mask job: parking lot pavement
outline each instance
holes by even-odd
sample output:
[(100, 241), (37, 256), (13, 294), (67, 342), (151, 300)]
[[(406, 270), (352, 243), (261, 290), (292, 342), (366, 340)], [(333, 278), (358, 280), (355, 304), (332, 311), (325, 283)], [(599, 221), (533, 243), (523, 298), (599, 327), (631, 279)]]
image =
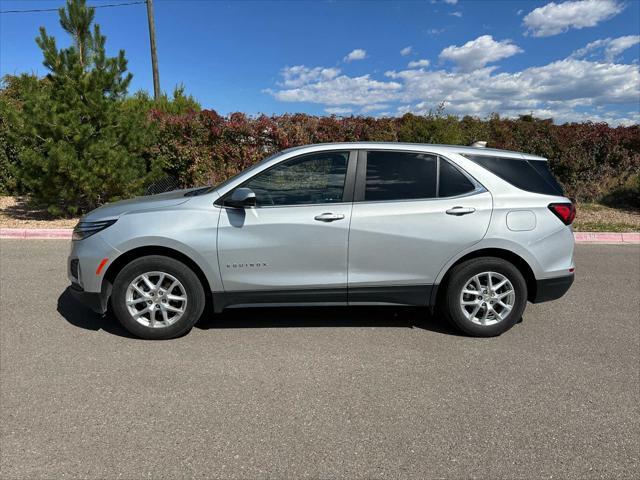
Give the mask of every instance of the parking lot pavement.
[(522, 323), (497, 339), (474, 339), (455, 335), (441, 320), (426, 317), (424, 310), (395, 308), (244, 310), (207, 318), (188, 335), (172, 341), (150, 342), (131, 338), (109, 318), (104, 319), (73, 303), (66, 292), (65, 261), (69, 246), (67, 241), (1, 241), (0, 383), (1, 478), (154, 478), (185, 477), (264, 478), (268, 477), (313, 478), (637, 478), (640, 470), (640, 418), (637, 400), (640, 386), (640, 248), (636, 246), (577, 246), (577, 281), (563, 300), (529, 306)]

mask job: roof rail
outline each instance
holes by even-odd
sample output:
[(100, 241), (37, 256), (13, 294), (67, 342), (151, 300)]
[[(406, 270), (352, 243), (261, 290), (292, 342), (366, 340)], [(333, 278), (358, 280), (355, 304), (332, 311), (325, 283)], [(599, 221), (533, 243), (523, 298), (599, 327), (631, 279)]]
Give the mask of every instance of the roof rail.
[(474, 141), (470, 146), (470, 147), (477, 148), (486, 148), (487, 142), (485, 141)]

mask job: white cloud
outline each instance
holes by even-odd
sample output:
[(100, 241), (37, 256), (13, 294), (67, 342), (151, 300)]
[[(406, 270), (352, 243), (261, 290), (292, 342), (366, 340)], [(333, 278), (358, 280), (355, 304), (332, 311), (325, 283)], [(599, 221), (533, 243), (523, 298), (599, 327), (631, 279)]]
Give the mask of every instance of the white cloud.
[(412, 52), (413, 51), (411, 46), (408, 46), (400, 50), (400, 55), (403, 56), (407, 56), (411, 54)]
[(459, 71), (467, 72), (482, 68), (487, 64), (522, 52), (523, 50), (509, 40), (495, 41), (491, 35), (484, 35), (461, 46), (450, 46), (444, 49), (440, 54), (440, 58), (452, 61), (457, 64)]
[(440, 34), (444, 32), (445, 30), (444, 28), (440, 29), (435, 28), (431, 28), (426, 30), (426, 33), (429, 35), (435, 36)]
[(308, 68), (302, 65), (297, 66), (285, 67), (282, 71), (283, 80), (282, 84), (286, 87), (297, 87), (315, 81), (329, 80), (336, 77), (340, 72), (340, 70), (336, 68), (321, 68), (323, 67)]
[(615, 39), (609, 38), (597, 40), (588, 44), (584, 47), (573, 52), (571, 56), (573, 58), (594, 58), (600, 55), (608, 62), (615, 62), (622, 52), (640, 43), (640, 35), (629, 35), (616, 38)]
[(389, 72), (388, 77), (395, 81), (400, 81), (403, 86), (402, 90), (407, 101), (424, 100), (435, 102), (445, 99), (455, 105), (473, 101), (477, 105), (494, 103), (502, 108), (529, 107), (546, 103), (561, 102), (573, 102), (572, 106), (638, 102), (640, 98), (640, 73), (635, 65), (622, 65), (591, 62), (573, 59), (565, 59), (538, 67), (530, 67), (520, 72), (495, 74), (490, 67), (463, 74), (441, 71), (407, 70), (399, 72)]
[[(396, 82), (372, 80), (369, 75), (354, 77), (343, 75), (335, 76), (324, 79), (308, 75), (307, 72), (312, 72), (322, 68), (318, 67), (312, 68), (300, 66), (286, 68), (281, 71), (284, 78), (289, 78), (289, 82), (294, 87), (287, 87), (277, 90), (266, 90), (277, 99), (286, 102), (304, 102), (319, 103), (332, 106), (357, 105), (365, 105), (375, 103), (382, 103), (393, 97), (393, 92), (400, 90), (402, 86)], [(291, 73), (292, 68), (297, 69)]]
[(367, 55), (366, 50), (362, 49), (354, 49), (346, 56), (342, 59), (346, 62), (348, 62), (365, 59)]
[(446, 4), (455, 5), (457, 4), (458, 0), (444, 0), (444, 1)]
[(574, 0), (557, 4), (553, 2), (533, 10), (524, 17), (523, 23), (527, 28), (527, 33), (537, 37), (542, 37), (555, 35), (565, 32), (571, 28), (579, 29), (593, 26), (618, 14), (626, 7), (616, 0)]
[(421, 60), (412, 61), (408, 63), (408, 68), (419, 68), (428, 67), (430, 63), (429, 60), (423, 59), (419, 59)]
[(343, 115), (352, 113), (354, 111), (350, 108), (340, 107), (331, 107), (325, 109), (325, 112), (331, 115)]
[(365, 105), (365, 106), (361, 108), (361, 113), (368, 113), (380, 110), (384, 110), (389, 108), (391, 106), (388, 104), (372, 104), (370, 105)]
[(460, 18), (463, 16), (463, 13), (459, 11), (456, 11), (448, 14), (451, 16), (454, 16)]
[(434, 109), (441, 101), (446, 101), (446, 112), (459, 115), (472, 115), (483, 117), (495, 112), (508, 117), (531, 113), (537, 116), (554, 118), (557, 122), (574, 121), (606, 121), (613, 125), (640, 123), (638, 107), (640, 100), (640, 71), (636, 65), (606, 63), (568, 58), (541, 66), (531, 67), (512, 73), (496, 73), (494, 68), (487, 67), (467, 72), (451, 72), (444, 70), (410, 69), (386, 72), (384, 80), (374, 80), (368, 75), (357, 77), (342, 75), (326, 78), (317, 74), (313, 80), (306, 72), (324, 71), (321, 67), (299, 69), (292, 74), (285, 69), (281, 74), (306, 79), (293, 82), (300, 86), (268, 91), (278, 100), (286, 102), (309, 102), (340, 109), (331, 111), (341, 113), (355, 106), (360, 107), (360, 114), (384, 108), (386, 114), (394, 109), (396, 114), (411, 112), (422, 114)]

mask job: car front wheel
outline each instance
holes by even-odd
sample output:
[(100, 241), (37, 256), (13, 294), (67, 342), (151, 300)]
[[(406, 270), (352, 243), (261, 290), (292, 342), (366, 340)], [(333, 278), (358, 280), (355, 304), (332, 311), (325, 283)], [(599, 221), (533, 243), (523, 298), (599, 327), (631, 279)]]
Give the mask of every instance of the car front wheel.
[(521, 317), (527, 302), (527, 287), (523, 275), (513, 264), (503, 259), (491, 257), (483, 257), (466, 261), (454, 267), (449, 276), (441, 306), (444, 316), (461, 331), (471, 336), (487, 337), (499, 335), (512, 327)]
[(192, 270), (181, 262), (172, 258), (156, 255), (138, 258), (132, 261), (119, 272), (114, 282), (111, 303), (112, 308), (120, 323), (132, 334), (145, 339), (170, 339), (188, 332), (198, 320), (204, 309), (205, 297), (202, 285), (197, 276)]

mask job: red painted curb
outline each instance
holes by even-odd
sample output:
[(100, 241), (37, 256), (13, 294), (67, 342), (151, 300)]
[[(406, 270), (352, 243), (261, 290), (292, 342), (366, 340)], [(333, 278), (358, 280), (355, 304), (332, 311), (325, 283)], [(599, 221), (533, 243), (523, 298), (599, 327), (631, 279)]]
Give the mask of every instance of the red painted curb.
[[(26, 229), (0, 228), (0, 238), (5, 239), (71, 239), (72, 229)], [(640, 232), (617, 233), (615, 232), (574, 232), (575, 239), (577, 243), (604, 243), (615, 244), (630, 243), (635, 244), (640, 243)]]
[(635, 244), (640, 243), (640, 232), (626, 232), (622, 233), (612, 232), (574, 232), (574, 236), (577, 243), (607, 243), (618, 244), (627, 243)]
[(574, 235), (576, 242), (582, 242), (586, 243), (595, 242), (622, 243), (623, 241), (622, 233), (608, 232), (574, 232)]
[(0, 238), (7, 239), (71, 239), (72, 233), (72, 229), (24, 229), (2, 228), (0, 231)]

